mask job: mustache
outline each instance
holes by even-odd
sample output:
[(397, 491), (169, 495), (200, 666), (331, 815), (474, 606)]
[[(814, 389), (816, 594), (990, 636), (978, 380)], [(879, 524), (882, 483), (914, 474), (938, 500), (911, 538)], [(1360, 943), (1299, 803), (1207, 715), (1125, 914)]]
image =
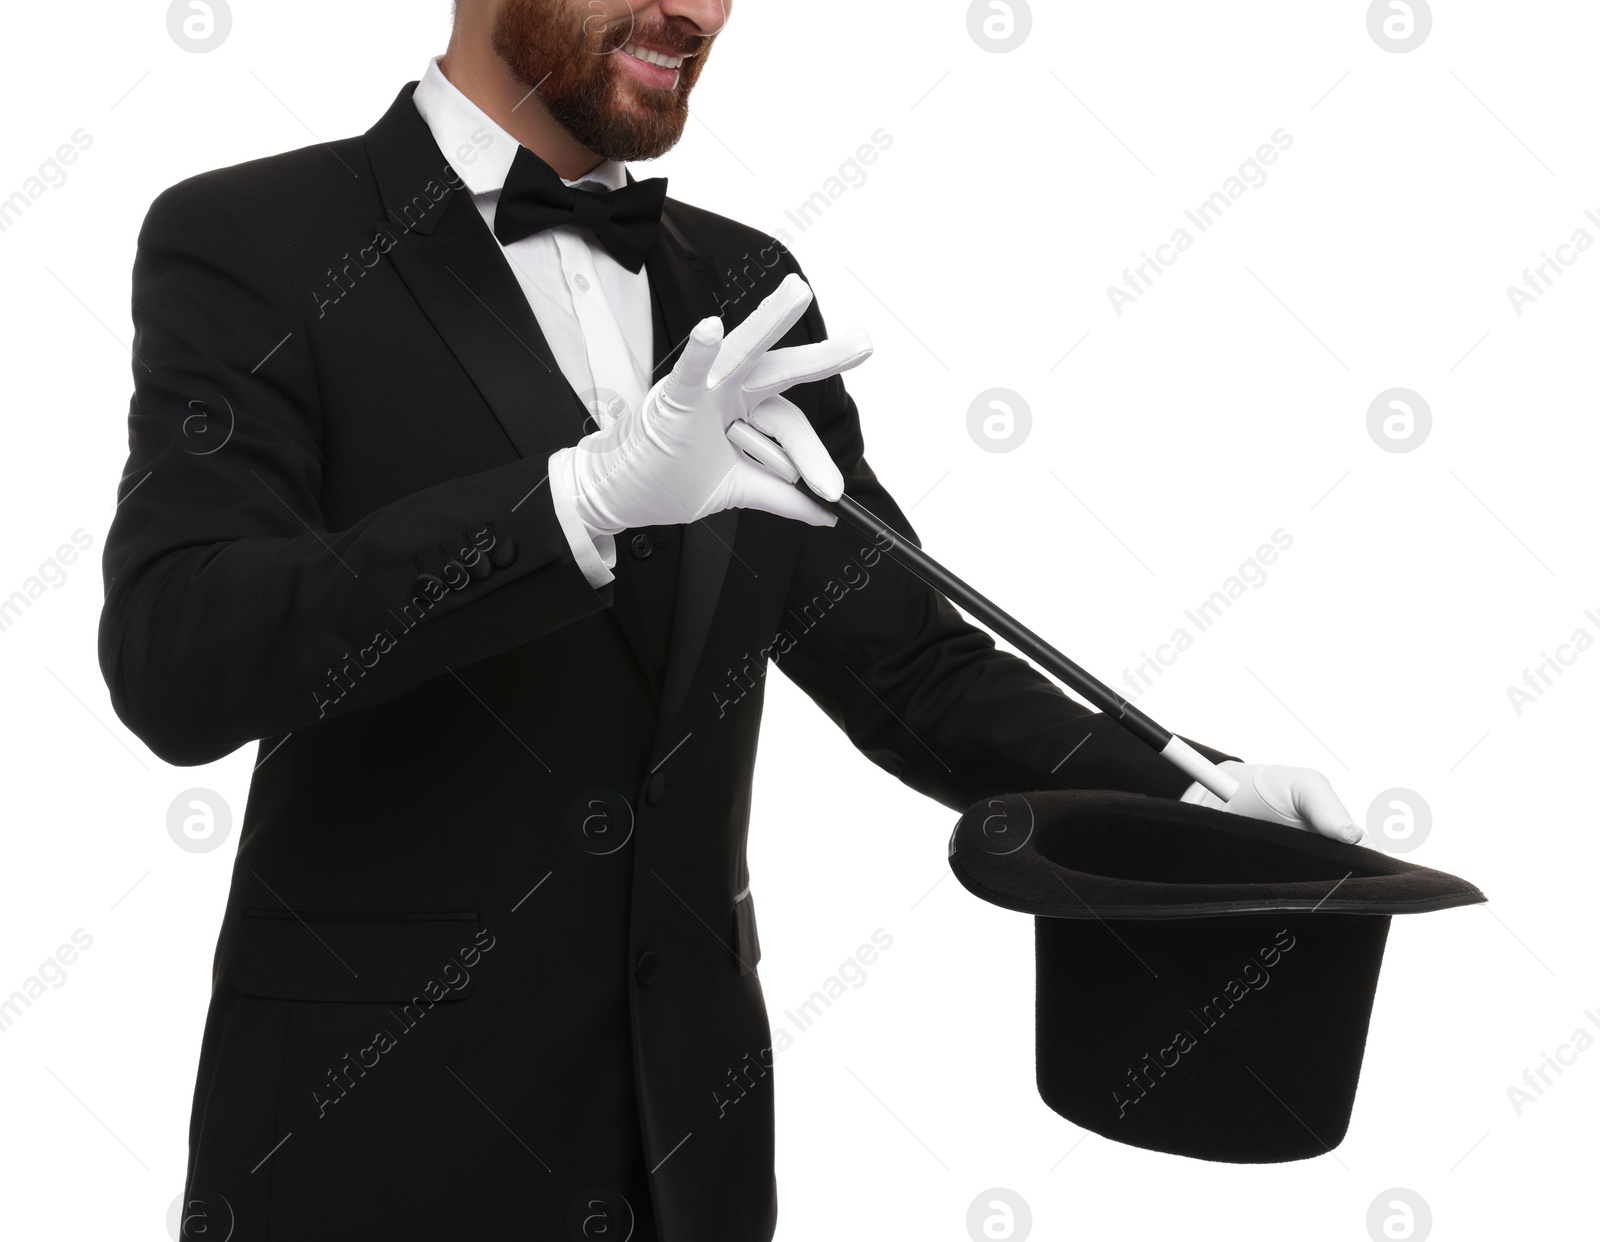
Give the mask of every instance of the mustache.
[(691, 57), (701, 54), (715, 39), (717, 35), (703, 36), (690, 35), (673, 25), (662, 22), (640, 23), (631, 13), (603, 24), (596, 23), (592, 18), (584, 23), (597, 44), (608, 52), (619, 50), (628, 43), (641, 43), (653, 49), (671, 54)]

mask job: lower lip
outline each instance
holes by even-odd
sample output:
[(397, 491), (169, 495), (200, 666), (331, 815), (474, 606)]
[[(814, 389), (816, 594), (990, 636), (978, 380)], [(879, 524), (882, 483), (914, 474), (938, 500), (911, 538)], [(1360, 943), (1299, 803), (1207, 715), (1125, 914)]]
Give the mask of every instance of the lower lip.
[(657, 89), (668, 90), (675, 88), (678, 84), (680, 70), (666, 68), (652, 64), (619, 50), (616, 54), (626, 71), (643, 84)]

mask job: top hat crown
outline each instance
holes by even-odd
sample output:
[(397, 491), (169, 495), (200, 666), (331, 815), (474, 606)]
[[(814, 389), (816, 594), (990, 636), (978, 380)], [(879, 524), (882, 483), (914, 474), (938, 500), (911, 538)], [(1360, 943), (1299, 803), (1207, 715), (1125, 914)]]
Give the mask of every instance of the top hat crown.
[(1349, 1125), (1390, 917), (1485, 902), (1483, 892), (1461, 878), (1299, 829), (1171, 800), (1113, 791), (1046, 791), (990, 798), (966, 811), (950, 839), (949, 864), (964, 887), (987, 902), (1036, 916), (1036, 1069), (1040, 1095), (1056, 1113), (1110, 1139), (1163, 1152), (1246, 1164), (1320, 1156), (1341, 1142)]

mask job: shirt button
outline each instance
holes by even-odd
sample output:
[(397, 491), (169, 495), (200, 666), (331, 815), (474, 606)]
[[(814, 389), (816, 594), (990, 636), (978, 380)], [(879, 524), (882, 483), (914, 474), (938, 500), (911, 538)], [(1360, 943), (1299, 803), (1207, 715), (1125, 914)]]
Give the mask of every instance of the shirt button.
[(657, 772), (650, 777), (646, 789), (646, 800), (652, 805), (658, 804), (664, 796), (666, 785), (666, 777), (661, 773)]
[(655, 954), (648, 950), (644, 950), (637, 959), (634, 972), (636, 979), (641, 986), (649, 986), (657, 976), (658, 970), (658, 961)]
[(573, 283), (580, 292), (587, 292), (590, 287), (590, 283), (587, 277), (583, 273), (578, 273), (573, 278)]
[(644, 533), (634, 535), (630, 543), (630, 549), (634, 557), (641, 560), (648, 558), (654, 550), (654, 544), (649, 535)]
[(627, 410), (627, 403), (621, 396), (613, 396), (609, 401), (607, 405), (608, 412), (615, 417), (619, 417)]

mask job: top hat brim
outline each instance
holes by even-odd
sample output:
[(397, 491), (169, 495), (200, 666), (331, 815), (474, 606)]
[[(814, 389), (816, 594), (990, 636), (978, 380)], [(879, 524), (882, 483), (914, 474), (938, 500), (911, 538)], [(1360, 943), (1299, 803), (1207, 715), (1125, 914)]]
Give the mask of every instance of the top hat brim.
[(1346, 844), (1307, 831), (1174, 800), (1118, 791), (1037, 791), (991, 798), (970, 808), (958, 823), (950, 841), (949, 862), (958, 879), (974, 895), (1004, 908), (1047, 918), (1151, 920), (1197, 918), (1272, 911), (1393, 915), (1428, 912), (1487, 901), (1480, 889), (1457, 876), (1406, 862), (1373, 848)]

